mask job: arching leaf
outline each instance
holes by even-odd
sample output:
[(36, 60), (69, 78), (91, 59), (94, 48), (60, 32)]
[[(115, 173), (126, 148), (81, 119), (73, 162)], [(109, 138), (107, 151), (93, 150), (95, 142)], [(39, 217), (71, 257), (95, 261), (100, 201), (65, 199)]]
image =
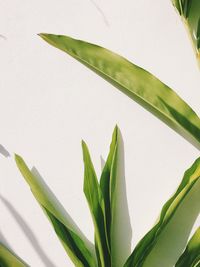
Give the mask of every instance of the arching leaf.
[(150, 73), (130, 62), (124, 58), (106, 49), (96, 45), (79, 40), (74, 39), (66, 36), (49, 34), (43, 34), (45, 33), (39, 35), (50, 44), (62, 50), (79, 61), (111, 83), (154, 114), (194, 144), (195, 140), (200, 149), (200, 119), (188, 104), (183, 100), (170, 88)]

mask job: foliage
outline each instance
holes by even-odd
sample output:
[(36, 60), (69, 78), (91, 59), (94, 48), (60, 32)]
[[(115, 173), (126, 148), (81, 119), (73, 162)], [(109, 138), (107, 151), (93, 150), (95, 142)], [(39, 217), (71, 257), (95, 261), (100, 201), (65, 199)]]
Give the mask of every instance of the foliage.
[(175, 7), (179, 13), (181, 17), (189, 32), (194, 48), (195, 52), (199, 65), (200, 67), (200, 1), (198, 0), (172, 0), (172, 2)]
[(39, 34), (45, 41), (67, 53), (111, 83), (140, 104), (152, 112), (170, 126), (191, 141), (197, 143), (199, 148), (200, 140), (200, 119), (188, 104), (177, 95), (174, 91), (151, 74), (145, 70), (135, 65), (124, 58), (106, 49), (96, 45), (79, 40), (74, 39), (66, 36), (50, 34), (44, 34)]
[[(84, 141), (82, 143), (84, 164), (85, 168), (84, 175), (84, 191), (90, 210), (94, 225), (94, 236), (96, 256), (92, 254), (86, 244), (79, 235), (79, 233), (75, 232), (61, 213), (59, 213), (58, 205), (42, 184), (42, 183), (31, 171), (20, 156), (16, 155), (16, 163), (19, 169), (26, 181), (29, 185), (34, 196), (52, 224), (58, 237), (61, 241), (65, 249), (75, 266), (80, 267), (86, 266), (111, 267), (115, 260), (112, 251), (114, 237), (112, 230), (115, 224), (114, 214), (116, 203), (116, 188), (118, 181), (117, 171), (120, 164), (118, 156), (119, 136), (117, 127), (115, 127), (110, 147), (110, 151), (101, 175), (100, 181), (98, 181), (90, 156), (87, 146)], [(173, 217), (186, 196), (191, 190), (199, 179), (200, 175), (200, 157), (194, 163), (185, 173), (181, 183), (173, 196), (165, 204), (161, 212), (159, 220), (156, 224), (142, 239), (138, 244), (124, 265), (124, 267), (141, 267), (152, 250), (155, 246), (159, 237), (167, 225)], [(187, 246), (191, 247), (190, 242)], [(199, 242), (200, 240), (196, 238)]]

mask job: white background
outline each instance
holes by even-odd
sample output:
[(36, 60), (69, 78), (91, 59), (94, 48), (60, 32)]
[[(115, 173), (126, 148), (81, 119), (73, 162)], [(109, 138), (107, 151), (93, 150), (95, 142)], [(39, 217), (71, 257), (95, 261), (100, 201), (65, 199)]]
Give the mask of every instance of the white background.
[(100, 156), (106, 157), (113, 128), (117, 122), (121, 130), (124, 142), (125, 158), (125, 173), (129, 211), (133, 231), (132, 246), (148, 231), (155, 221), (163, 204), (174, 191), (181, 179), (184, 172), (199, 155), (198, 150), (176, 133), (133, 101), (70, 57), (50, 46), (38, 37), (37, 33), (43, 32), (63, 34), (102, 45), (126, 57), (135, 63), (147, 69), (171, 87), (192, 106), (195, 111), (200, 115), (200, 75), (188, 36), (178, 16), (172, 6), (170, 0), (139, 1), (135, 0), (46, 0), (40, 1), (0, 0), (0, 82), (0, 142), (11, 154), (10, 158), (0, 157), (0, 193), (4, 200), (0, 202), (0, 239), (8, 243), (13, 250), (33, 267), (56, 267), (73, 266), (66, 255), (55, 234), (17, 169), (13, 159), (13, 152), (18, 153), (24, 157), (30, 166), (35, 166), (70, 214), (89, 239), (93, 241), (93, 227), (86, 201), (82, 192), (83, 176), (83, 166), (80, 142), (82, 138), (88, 143), (98, 175), (101, 169)]

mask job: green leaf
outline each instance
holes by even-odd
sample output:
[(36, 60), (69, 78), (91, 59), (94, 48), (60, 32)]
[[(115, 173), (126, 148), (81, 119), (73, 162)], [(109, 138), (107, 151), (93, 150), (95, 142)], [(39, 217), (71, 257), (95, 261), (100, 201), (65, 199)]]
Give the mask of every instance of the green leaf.
[(53, 225), (54, 228), (66, 251), (76, 267), (96, 267), (96, 262), (91, 249), (88, 245), (85, 240), (82, 239), (72, 225), (69, 219), (61, 210), (58, 202), (50, 191), (46, 186), (43, 181), (34, 175), (29, 169), (24, 161), (19, 155), (15, 155), (15, 160), (18, 167), (21, 173), (29, 185), (34, 196), (38, 202)]
[(110, 252), (107, 240), (106, 233), (105, 210), (105, 205), (103, 197), (100, 186), (98, 182), (96, 174), (91, 160), (87, 146), (83, 140), (82, 145), (83, 152), (84, 168), (84, 191), (90, 210), (93, 220), (95, 232), (95, 241), (96, 253), (98, 257), (99, 267), (107, 267), (111, 266)]
[(196, 113), (171, 89), (147, 71), (135, 65), (124, 58), (106, 49), (99, 46), (65, 36), (49, 34), (43, 34), (45, 33), (39, 35), (50, 44), (64, 51), (91, 69), (111, 83), (154, 114), (170, 126), (192, 142), (196, 141), (199, 149), (200, 139), (200, 120)]
[(179, 259), (175, 266), (176, 267), (186, 267), (184, 266), (191, 267), (196, 267), (200, 266), (200, 227), (199, 227), (194, 234), (190, 240), (185, 250)]
[(199, 179), (200, 175), (200, 157), (194, 163), (185, 173), (181, 183), (178, 188), (174, 195), (168, 200), (162, 209), (159, 220), (155, 226), (148, 232), (138, 244), (125, 264), (124, 267), (142, 267), (145, 260), (156, 244), (158, 238), (169, 222), (173, 216), (179, 206), (196, 183)]
[(115, 206), (116, 190), (117, 167), (117, 163), (118, 157), (117, 158), (118, 146), (118, 135), (119, 135), (118, 131), (118, 127), (116, 126), (113, 133), (112, 137), (112, 141), (111, 141), (109, 154), (102, 172), (100, 180), (100, 185), (104, 200), (105, 206), (105, 210), (106, 230), (109, 247), (111, 252), (111, 265), (114, 260), (113, 258), (114, 256), (112, 252), (113, 245), (113, 230), (114, 224), (115, 222), (113, 221), (114, 217)]
[(189, 32), (197, 58), (199, 65), (200, 63), (200, 1), (198, 0), (172, 0), (172, 2), (175, 7), (178, 11), (183, 20), (185, 25)]
[(1, 243), (0, 244), (0, 266), (3, 267), (28, 267), (28, 265), (24, 262), (17, 256), (7, 248)]

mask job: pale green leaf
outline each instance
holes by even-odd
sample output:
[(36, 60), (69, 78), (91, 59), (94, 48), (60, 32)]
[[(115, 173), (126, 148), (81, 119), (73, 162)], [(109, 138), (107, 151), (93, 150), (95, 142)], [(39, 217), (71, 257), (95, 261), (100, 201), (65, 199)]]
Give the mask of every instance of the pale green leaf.
[(15, 155), (15, 160), (18, 167), (21, 173), (29, 185), (34, 196), (38, 202), (53, 225), (55, 230), (65, 249), (71, 259), (76, 267), (95, 267), (96, 263), (95, 259), (92, 254), (91, 248), (88, 247), (85, 240), (83, 240), (71, 224), (68, 217), (61, 211), (58, 201), (53, 197), (53, 195), (47, 188), (42, 181), (31, 172), (27, 166), (24, 161), (19, 155)]
[(28, 265), (12, 252), (5, 246), (1, 243), (0, 244), (0, 266), (3, 267), (28, 267)]
[(190, 240), (185, 250), (179, 259), (175, 266), (176, 267), (199, 267), (200, 265), (200, 227), (199, 227), (194, 234)]
[(200, 120), (196, 113), (191, 109), (189, 105), (184, 101), (170, 88), (147, 71), (135, 65), (124, 58), (106, 49), (96, 45), (79, 40), (74, 39), (66, 36), (49, 34), (43, 34), (45, 33), (39, 35), (50, 44), (64, 51), (85, 65), (110, 82), (133, 99), (153, 113), (171, 127), (193, 143), (196, 142), (200, 148)]
[(196, 183), (200, 176), (200, 157), (194, 163), (185, 173), (181, 183), (178, 188), (174, 195), (168, 200), (162, 209), (159, 219), (155, 226), (148, 232), (138, 244), (128, 259), (124, 266), (125, 267), (142, 267), (145, 260), (156, 244), (160, 235), (173, 216), (179, 206)]

